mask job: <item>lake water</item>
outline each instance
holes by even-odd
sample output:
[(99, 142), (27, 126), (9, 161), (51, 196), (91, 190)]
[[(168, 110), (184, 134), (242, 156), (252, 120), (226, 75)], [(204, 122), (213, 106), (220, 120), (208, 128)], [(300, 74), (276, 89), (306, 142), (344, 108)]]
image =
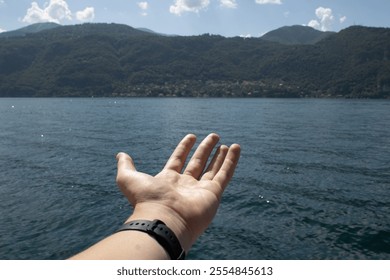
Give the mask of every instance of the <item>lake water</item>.
[(115, 184), (116, 165), (115, 154), (122, 150), (133, 156), (138, 170), (152, 174), (158, 173), (180, 139), (187, 133), (196, 133), (199, 139), (214, 131), (220, 134), (222, 143), (229, 144), (236, 142), (242, 145), (242, 156), (234, 177), (225, 193), (217, 216), (189, 253), (188, 259), (390, 259), (390, 100), (267, 99), (131, 99), (0, 99), (0, 259), (64, 259), (76, 253), (117, 229), (132, 211)]

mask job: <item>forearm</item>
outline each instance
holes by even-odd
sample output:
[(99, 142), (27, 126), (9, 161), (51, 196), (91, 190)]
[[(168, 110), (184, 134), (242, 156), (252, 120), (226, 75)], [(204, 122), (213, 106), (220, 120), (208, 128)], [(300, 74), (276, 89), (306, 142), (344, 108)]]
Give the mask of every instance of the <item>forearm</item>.
[(128, 259), (126, 260), (158, 259), (162, 260), (169, 259), (169, 256), (162, 246), (152, 237), (148, 234), (144, 232), (130, 230), (128, 231), (123, 231), (112, 234), (84, 251), (70, 258), (72, 260), (103, 260)]
[[(97, 259), (158, 259), (162, 260), (170, 258), (166, 250), (158, 243), (154, 237), (145, 232), (134, 230), (125, 230), (113, 234), (107, 237), (84, 251), (69, 259), (90, 259), (88, 260)], [(142, 207), (142, 203), (125, 222), (126, 223), (137, 220), (147, 220), (151, 221), (158, 219), (164, 222), (173, 232), (178, 238), (180, 243), (187, 254), (191, 245), (188, 236), (189, 236), (182, 225), (177, 221), (181, 220), (171, 213), (169, 214), (160, 208), (155, 208), (150, 205)]]

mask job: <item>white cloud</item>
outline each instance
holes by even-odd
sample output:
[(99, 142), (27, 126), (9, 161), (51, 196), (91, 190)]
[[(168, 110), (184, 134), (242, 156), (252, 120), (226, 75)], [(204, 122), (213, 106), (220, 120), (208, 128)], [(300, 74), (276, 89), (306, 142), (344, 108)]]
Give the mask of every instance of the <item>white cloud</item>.
[(50, 0), (49, 4), (44, 7), (45, 8), (40, 8), (37, 2), (32, 2), (30, 7), (27, 12), (22, 21), (27, 23), (48, 22), (54, 22), (59, 23), (63, 20), (72, 20), (72, 14), (65, 0)]
[(51, 0), (49, 5), (45, 9), (50, 17), (56, 19), (60, 21), (65, 19), (70, 20), (72, 19), (72, 13), (69, 8), (67, 2), (64, 0)]
[(39, 3), (33, 2), (31, 3), (31, 7), (28, 9), (26, 14), (22, 20), (24, 22), (29, 23), (46, 22), (50, 21), (53, 22), (58, 22), (58, 20), (52, 19), (45, 10), (40, 8), (38, 4)]
[(66, 0), (51, 0), (45, 3), (44, 7), (41, 8), (37, 2), (32, 2), (30, 7), (27, 11), (22, 21), (30, 24), (34, 23), (43, 22), (54, 22), (59, 24), (65, 21), (71, 21), (74, 15), (77, 20), (82, 21), (92, 21), (95, 16), (95, 11), (93, 7), (87, 7), (83, 10), (79, 11), (74, 14), (71, 11)]
[(236, 0), (220, 0), (220, 4), (222, 7), (234, 9), (235, 8), (237, 8), (237, 5)]
[(262, 4), (276, 4), (281, 5), (282, 3), (282, 1), (280, 0), (256, 0), (254, 1), (258, 4), (264, 5)]
[(148, 2), (138, 2), (138, 4), (139, 8), (143, 10), (147, 10), (148, 8)]
[(310, 26), (314, 28), (318, 29), (322, 31), (329, 31), (332, 29), (332, 25), (334, 21), (333, 11), (329, 8), (320, 7), (316, 9), (315, 13), (318, 19), (319, 20), (312, 20), (307, 24)]
[(308, 23), (308, 27), (309, 26), (315, 29), (319, 29), (321, 28), (320, 23), (316, 20), (312, 20)]
[(252, 35), (250, 34), (242, 34), (238, 36), (245, 39), (249, 38), (252, 38)]
[(146, 11), (148, 8), (149, 7), (148, 2), (138, 2), (138, 6), (142, 11), (141, 15), (146, 16), (148, 15)]
[(345, 22), (347, 19), (347, 17), (346, 16), (342, 16), (342, 18), (341, 16), (339, 20), (341, 24)]
[(175, 0), (175, 4), (170, 6), (170, 12), (177, 15), (180, 15), (185, 12), (192, 12), (197, 13), (201, 10), (205, 9), (209, 6), (210, 2), (210, 0)]
[(94, 7), (86, 7), (84, 10), (76, 12), (76, 16), (77, 20), (84, 22), (87, 21), (93, 21), (93, 20), (95, 16), (95, 12)]
[(0, 29), (0, 33), (6, 32), (7, 31), (1, 28)]

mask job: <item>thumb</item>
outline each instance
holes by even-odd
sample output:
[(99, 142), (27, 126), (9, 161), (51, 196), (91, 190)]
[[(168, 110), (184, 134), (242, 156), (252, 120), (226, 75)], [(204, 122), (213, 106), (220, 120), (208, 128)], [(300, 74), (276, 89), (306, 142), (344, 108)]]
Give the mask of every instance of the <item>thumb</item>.
[(117, 174), (116, 181), (119, 187), (124, 187), (128, 181), (132, 176), (128, 176), (130, 175), (134, 172), (136, 172), (136, 169), (134, 163), (132, 159), (128, 154), (121, 152), (119, 153), (118, 153), (116, 157), (117, 161)]
[(120, 170), (129, 171), (136, 171), (136, 169), (134, 163), (132, 159), (128, 154), (121, 152), (117, 154), (116, 159), (117, 159), (118, 173)]

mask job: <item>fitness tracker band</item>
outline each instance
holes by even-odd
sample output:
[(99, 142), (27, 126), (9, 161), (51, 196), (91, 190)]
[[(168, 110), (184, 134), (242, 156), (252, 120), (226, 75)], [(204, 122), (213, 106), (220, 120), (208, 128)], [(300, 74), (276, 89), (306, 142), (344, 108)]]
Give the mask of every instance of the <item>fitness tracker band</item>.
[(122, 225), (116, 232), (128, 230), (134, 230), (144, 232), (148, 234), (156, 240), (166, 251), (169, 255), (172, 260), (183, 260), (185, 257), (185, 252), (182, 248), (179, 241), (173, 231), (166, 226), (166, 224), (160, 220), (155, 220), (151, 221), (147, 220), (135, 220)]

